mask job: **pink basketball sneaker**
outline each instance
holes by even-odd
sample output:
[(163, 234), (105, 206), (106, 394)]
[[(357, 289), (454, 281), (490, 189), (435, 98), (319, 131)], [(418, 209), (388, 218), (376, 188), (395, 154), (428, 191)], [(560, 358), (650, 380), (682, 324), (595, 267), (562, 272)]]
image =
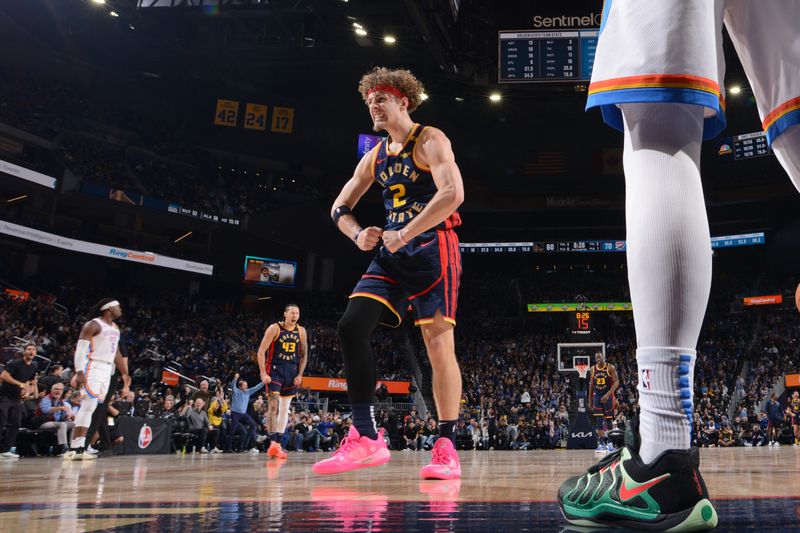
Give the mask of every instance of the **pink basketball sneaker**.
[(367, 437), (361, 436), (353, 425), (349, 430), (348, 434), (343, 440), (339, 449), (329, 458), (318, 462), (313, 465), (312, 470), (318, 474), (335, 474), (372, 466), (377, 466), (387, 463), (390, 459), (390, 453), (383, 438), (384, 430), (379, 430), (377, 439), (373, 440)]
[(420, 471), (420, 477), (423, 479), (436, 479), (447, 480), (461, 478), (461, 471), (459, 457), (450, 439), (446, 438), (439, 438), (434, 445), (432, 452), (432, 458), (431, 463), (423, 467)]

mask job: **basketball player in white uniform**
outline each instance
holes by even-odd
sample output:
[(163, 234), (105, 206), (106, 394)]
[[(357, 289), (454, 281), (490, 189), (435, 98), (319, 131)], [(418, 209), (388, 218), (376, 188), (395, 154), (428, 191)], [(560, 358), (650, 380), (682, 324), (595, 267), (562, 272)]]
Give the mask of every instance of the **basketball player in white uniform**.
[[(700, 141), (714, 137), (726, 126), (722, 29), (724, 23), (746, 72), (769, 143), (798, 190), (800, 181), (800, 0), (606, 0), (586, 108), (600, 107), (606, 123), (624, 132), (624, 165), (626, 181), (627, 259), (636, 333), (639, 384), (640, 428), (633, 443), (608, 456), (586, 474), (566, 481), (557, 495), (566, 519), (575, 524), (685, 530), (711, 529), (717, 525), (717, 516), (699, 472), (699, 455), (690, 449), (695, 350), (709, 295), (712, 271), (710, 236), (700, 175)], [(594, 483), (599, 471), (609, 472), (624, 482), (590, 498), (581, 498), (582, 488)]]
[(130, 382), (127, 366), (119, 350), (120, 331), (114, 320), (121, 316), (122, 310), (118, 301), (111, 299), (103, 299), (95, 306), (100, 316), (85, 323), (81, 330), (74, 355), (75, 373), (73, 385), (81, 389), (81, 406), (75, 418), (75, 426), (70, 450), (64, 454), (64, 460), (90, 460), (96, 457), (85, 451), (85, 438), (91, 422), (92, 415), (99, 401), (106, 397), (115, 363), (120, 372), (124, 383), (122, 391), (123, 396), (128, 393)]

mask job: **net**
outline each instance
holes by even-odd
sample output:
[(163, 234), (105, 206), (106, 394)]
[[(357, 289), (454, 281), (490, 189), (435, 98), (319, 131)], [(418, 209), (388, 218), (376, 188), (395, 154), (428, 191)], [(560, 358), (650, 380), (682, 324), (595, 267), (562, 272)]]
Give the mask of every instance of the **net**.
[(580, 378), (585, 379), (587, 376), (589, 368), (589, 365), (584, 363), (577, 363), (576, 365), (575, 363), (575, 368), (578, 373), (580, 377)]

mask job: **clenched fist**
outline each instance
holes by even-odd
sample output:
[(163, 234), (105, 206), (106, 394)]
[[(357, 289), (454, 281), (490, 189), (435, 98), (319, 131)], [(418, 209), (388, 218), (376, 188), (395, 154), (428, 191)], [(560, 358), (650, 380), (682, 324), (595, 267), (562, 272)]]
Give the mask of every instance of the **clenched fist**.
[(358, 234), (356, 238), (356, 244), (358, 248), (364, 251), (369, 251), (375, 248), (380, 241), (384, 231), (380, 227), (371, 226), (372, 227), (363, 228)]

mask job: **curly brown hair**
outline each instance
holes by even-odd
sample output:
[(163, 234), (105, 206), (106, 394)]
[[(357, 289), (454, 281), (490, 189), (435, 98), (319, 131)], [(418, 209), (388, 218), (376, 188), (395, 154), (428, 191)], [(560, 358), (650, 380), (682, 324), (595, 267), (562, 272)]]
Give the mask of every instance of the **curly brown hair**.
[(358, 89), (366, 103), (370, 91), (380, 86), (389, 86), (395, 88), (408, 98), (408, 112), (411, 113), (418, 107), (423, 100), (422, 96), (424, 92), (424, 88), (422, 84), (409, 70), (403, 69), (389, 69), (385, 67), (377, 67), (363, 75), (359, 83)]

